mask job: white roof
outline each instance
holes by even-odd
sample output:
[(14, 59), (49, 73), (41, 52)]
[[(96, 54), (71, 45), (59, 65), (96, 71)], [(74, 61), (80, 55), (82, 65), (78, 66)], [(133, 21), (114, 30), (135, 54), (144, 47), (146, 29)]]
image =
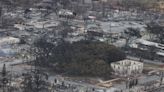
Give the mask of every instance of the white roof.
[(158, 46), (158, 43), (153, 42), (142, 39), (139, 39), (136, 41), (144, 45), (153, 46)]
[(164, 44), (158, 44), (158, 46), (157, 47), (164, 50)]
[(154, 46), (160, 49), (164, 49), (164, 44), (157, 43), (149, 41), (142, 39), (138, 39), (137, 42), (142, 44), (145, 45), (150, 46)]
[(155, 54), (162, 56), (164, 56), (164, 52), (158, 52)]
[(74, 13), (69, 10), (62, 9), (59, 11), (59, 15), (74, 15), (72, 14)]
[(96, 19), (96, 17), (94, 16), (88, 16), (88, 18), (92, 19)]
[(0, 45), (4, 44), (8, 44), (19, 43), (20, 41), (20, 39), (12, 37), (4, 37), (6, 38), (1, 38), (0, 43)]

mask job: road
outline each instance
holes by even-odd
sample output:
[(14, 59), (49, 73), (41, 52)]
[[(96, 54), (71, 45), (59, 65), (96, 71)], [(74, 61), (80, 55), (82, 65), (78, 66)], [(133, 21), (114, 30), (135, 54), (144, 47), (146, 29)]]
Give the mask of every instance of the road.
[[(158, 65), (164, 65), (164, 63), (162, 62), (160, 62), (156, 60), (152, 60), (144, 59), (142, 57), (142, 59), (144, 63), (148, 63)], [(130, 56), (128, 54), (127, 59), (135, 60), (139, 61), (140, 59), (141, 58)]]

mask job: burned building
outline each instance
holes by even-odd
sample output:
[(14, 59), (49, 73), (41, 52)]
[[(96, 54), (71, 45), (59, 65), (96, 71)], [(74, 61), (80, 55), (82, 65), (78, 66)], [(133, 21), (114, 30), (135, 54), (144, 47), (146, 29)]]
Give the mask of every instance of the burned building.
[(126, 60), (128, 59), (124, 60), (112, 63), (111, 66), (115, 74), (121, 76), (129, 76), (139, 74), (141, 74), (143, 70), (143, 63), (131, 60)]

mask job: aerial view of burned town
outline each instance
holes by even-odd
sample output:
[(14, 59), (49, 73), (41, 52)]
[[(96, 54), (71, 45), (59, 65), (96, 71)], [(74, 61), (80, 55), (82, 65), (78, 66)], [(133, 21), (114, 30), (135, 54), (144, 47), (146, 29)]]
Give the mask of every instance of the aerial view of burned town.
[(0, 0), (0, 92), (164, 92), (164, 0)]

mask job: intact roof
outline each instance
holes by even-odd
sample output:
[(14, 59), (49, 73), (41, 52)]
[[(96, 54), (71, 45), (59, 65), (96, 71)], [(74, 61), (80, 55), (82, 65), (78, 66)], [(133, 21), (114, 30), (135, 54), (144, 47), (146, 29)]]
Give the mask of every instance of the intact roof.
[(164, 44), (153, 42), (142, 39), (138, 39), (136, 42), (144, 45), (150, 46), (154, 46), (160, 49), (164, 49)]
[(158, 46), (158, 43), (153, 42), (142, 39), (139, 39), (136, 41), (144, 45), (151, 46)]
[(164, 52), (158, 52), (155, 54), (162, 56), (164, 56)]

